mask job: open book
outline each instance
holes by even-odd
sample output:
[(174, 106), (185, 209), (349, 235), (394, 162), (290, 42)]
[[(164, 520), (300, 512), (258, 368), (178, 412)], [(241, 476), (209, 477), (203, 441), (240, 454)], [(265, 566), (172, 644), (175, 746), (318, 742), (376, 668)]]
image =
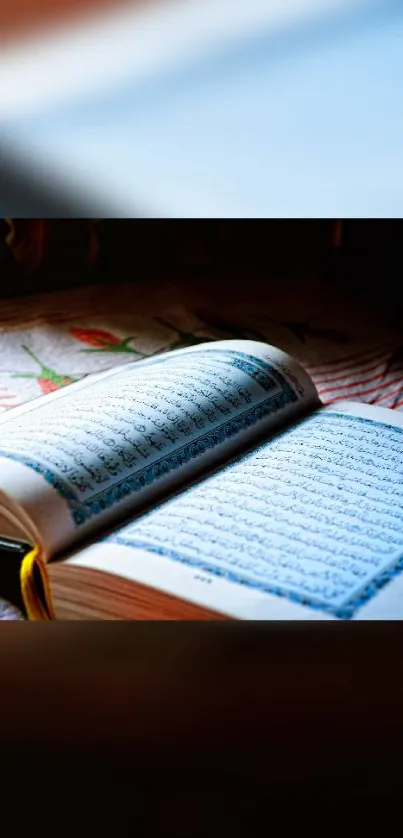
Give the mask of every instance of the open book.
[(345, 402), (323, 408), (308, 374), (288, 355), (262, 342), (230, 340), (207, 343), (157, 356), (97, 375), (9, 412), (0, 422), (0, 536), (30, 545), (21, 567), (22, 591), (31, 618), (82, 619), (403, 619), (403, 417), (390, 410)]

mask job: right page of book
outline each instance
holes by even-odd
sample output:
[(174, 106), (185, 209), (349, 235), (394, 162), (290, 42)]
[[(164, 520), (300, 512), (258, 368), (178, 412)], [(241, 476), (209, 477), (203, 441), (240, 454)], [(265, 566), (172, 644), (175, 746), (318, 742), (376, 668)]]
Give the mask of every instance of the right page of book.
[(242, 619), (403, 619), (403, 467), (403, 417), (388, 410), (345, 403), (320, 410), (208, 478), (108, 537), (105, 541), (70, 559), (75, 564), (91, 567), (148, 584)]

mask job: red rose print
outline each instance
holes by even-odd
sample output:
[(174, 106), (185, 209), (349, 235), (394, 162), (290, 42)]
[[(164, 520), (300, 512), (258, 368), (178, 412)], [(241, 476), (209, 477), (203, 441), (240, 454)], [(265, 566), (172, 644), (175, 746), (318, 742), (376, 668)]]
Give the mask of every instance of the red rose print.
[(70, 327), (69, 331), (69, 335), (92, 348), (81, 350), (85, 352), (120, 352), (134, 354), (143, 358), (145, 354), (133, 348), (129, 345), (136, 336), (132, 336), (122, 339), (111, 333), (100, 329), (90, 329), (79, 327)]
[(74, 337), (83, 343), (96, 348), (101, 349), (111, 346), (120, 345), (122, 341), (120, 338), (106, 331), (97, 329), (86, 329), (78, 327), (71, 327), (68, 332)]
[(37, 382), (43, 394), (48, 394), (57, 390), (69, 384), (73, 383), (72, 379), (68, 377), (58, 377), (57, 381), (51, 379), (43, 378), (38, 378)]

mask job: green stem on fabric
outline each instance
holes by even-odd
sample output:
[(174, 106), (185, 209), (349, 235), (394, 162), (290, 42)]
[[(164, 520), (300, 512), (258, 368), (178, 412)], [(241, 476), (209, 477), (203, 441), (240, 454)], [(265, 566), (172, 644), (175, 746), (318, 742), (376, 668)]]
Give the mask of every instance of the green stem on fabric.
[(53, 376), (57, 375), (54, 370), (45, 366), (31, 349), (24, 345), (22, 347), (25, 352), (38, 364), (41, 369), (43, 377), (48, 377), (52, 378)]
[(45, 366), (36, 355), (29, 347), (22, 345), (22, 347), (27, 354), (37, 363), (40, 368), (40, 374), (14, 374), (13, 378), (26, 378), (37, 379), (39, 378), (53, 381), (56, 385), (64, 386), (67, 382), (74, 383), (75, 379), (70, 376), (60, 375), (53, 369)]
[(146, 355), (130, 347), (124, 347), (120, 345), (110, 344), (106, 344), (101, 348), (88, 348), (80, 350), (81, 352), (86, 353), (103, 353), (107, 352), (120, 353), (125, 353), (134, 354), (140, 357), (146, 357)]

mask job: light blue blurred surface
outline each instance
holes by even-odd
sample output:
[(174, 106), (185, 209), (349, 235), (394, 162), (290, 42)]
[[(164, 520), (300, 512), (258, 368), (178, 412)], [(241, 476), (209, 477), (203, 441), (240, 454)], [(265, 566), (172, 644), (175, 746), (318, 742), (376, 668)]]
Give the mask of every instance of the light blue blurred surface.
[(99, 214), (131, 215), (141, 211), (152, 215), (233, 217), (298, 216), (403, 216), (403, 3), (380, 2), (378, 9), (305, 31), (299, 30), (277, 39), (266, 33), (217, 60), (143, 86), (132, 85), (86, 103), (38, 115), (5, 127), (33, 164), (45, 159), (70, 186), (78, 182), (86, 195), (100, 201)]

